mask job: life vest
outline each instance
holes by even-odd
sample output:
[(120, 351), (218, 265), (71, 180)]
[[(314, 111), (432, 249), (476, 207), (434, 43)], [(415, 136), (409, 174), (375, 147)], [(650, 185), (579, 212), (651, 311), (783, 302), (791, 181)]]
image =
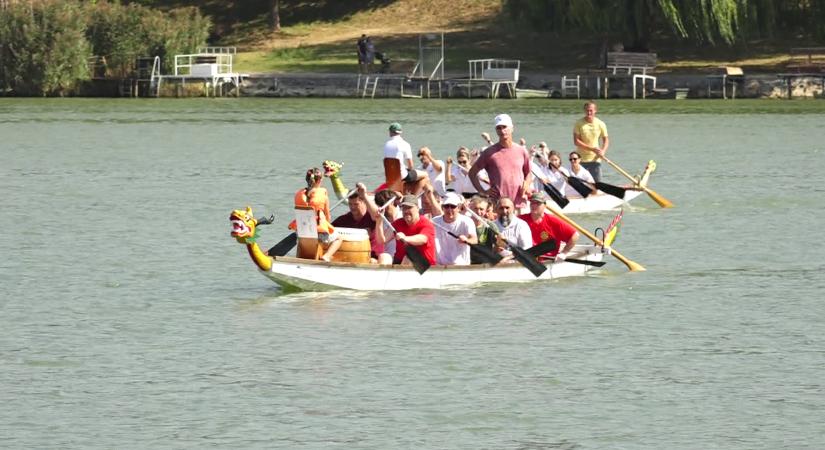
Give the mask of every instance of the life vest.
[[(325, 207), (328, 203), (328, 195), (325, 188), (316, 188), (311, 191), (312, 195), (308, 199), (306, 193), (306, 189), (301, 189), (296, 192), (294, 199), (294, 203), (295, 207), (307, 208), (312, 208), (316, 213), (316, 220), (318, 224), (317, 233), (323, 233), (332, 234), (335, 230), (332, 225), (323, 213)], [(297, 225), (295, 219), (287, 227), (292, 230), (297, 230)]]

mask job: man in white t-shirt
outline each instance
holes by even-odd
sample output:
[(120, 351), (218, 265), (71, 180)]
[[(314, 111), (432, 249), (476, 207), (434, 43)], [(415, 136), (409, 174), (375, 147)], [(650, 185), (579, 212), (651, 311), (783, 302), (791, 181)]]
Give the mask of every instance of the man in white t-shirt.
[(460, 213), (459, 209), (463, 203), (463, 199), (454, 192), (448, 192), (441, 204), (443, 215), (431, 219), (435, 226), (436, 248), (436, 263), (444, 265), (467, 265), (471, 264), (470, 244), (477, 244), (476, 227), (472, 219)]
[(511, 257), (512, 253), (507, 246), (514, 245), (525, 250), (533, 245), (533, 241), (531, 231), (528, 223), (516, 216), (514, 202), (505, 196), (499, 200), (497, 208), (498, 219), (494, 222), (500, 233), (500, 237), (497, 243), (497, 249), (500, 254), (505, 257)]
[(415, 170), (413, 162), (411, 148), (410, 144), (402, 138), (402, 128), (399, 123), (395, 122), (389, 125), (389, 133), (390, 139), (384, 144), (384, 158), (394, 158), (399, 160), (400, 166), (401, 179), (409, 188), (405, 190), (415, 193), (419, 192), (424, 183), (424, 180), (428, 179), (425, 172)]
[(443, 197), (447, 194), (446, 187), (446, 174), (444, 162), (433, 157), (431, 150), (427, 147), (421, 147), (417, 155), (422, 163), (422, 167), (426, 173), (436, 193), (439, 197)]

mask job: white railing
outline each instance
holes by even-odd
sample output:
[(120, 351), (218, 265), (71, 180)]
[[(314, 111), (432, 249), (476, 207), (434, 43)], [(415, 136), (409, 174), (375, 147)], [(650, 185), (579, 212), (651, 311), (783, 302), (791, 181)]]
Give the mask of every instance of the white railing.
[(232, 73), (232, 63), (233, 55), (228, 53), (219, 54), (213, 53), (195, 53), (197, 54), (176, 55), (175, 59), (174, 76), (209, 77)]
[(520, 64), (520, 60), (492, 59), (480, 59), (476, 60), (469, 60), (469, 78), (475, 80), (475, 79), (484, 80), (503, 80), (517, 82), (519, 78)]

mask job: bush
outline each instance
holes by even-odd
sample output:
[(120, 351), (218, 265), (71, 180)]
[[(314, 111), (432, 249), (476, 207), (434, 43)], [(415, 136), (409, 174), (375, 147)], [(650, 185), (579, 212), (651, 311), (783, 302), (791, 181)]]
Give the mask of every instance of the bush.
[(107, 62), (106, 76), (131, 77), (136, 58), (160, 56), (164, 67), (172, 66), (174, 54), (189, 53), (205, 43), (211, 23), (193, 7), (176, 9), (165, 13), (136, 4), (124, 5), (102, 1), (86, 3), (78, 0), (39, 0), (31, 2), (15, 2), (0, 12), (0, 91), (11, 91), (18, 95), (63, 95), (73, 90), (79, 82), (90, 78), (87, 62), (92, 55), (103, 56)]
[(77, 2), (66, 2), (58, 0), (49, 0), (30, 4), (15, 3), (0, 13), (0, 40), (2, 44), (0, 60), (4, 88), (23, 95), (63, 95), (75, 88), (78, 81), (89, 78), (86, 62), (90, 52), (88, 41), (84, 38), (85, 20), (82, 7)]

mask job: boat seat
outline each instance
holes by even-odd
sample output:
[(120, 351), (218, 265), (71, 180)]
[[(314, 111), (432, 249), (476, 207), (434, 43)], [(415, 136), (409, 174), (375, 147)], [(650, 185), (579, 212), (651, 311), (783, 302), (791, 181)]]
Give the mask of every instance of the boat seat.
[(384, 167), (386, 188), (395, 191), (402, 191), (403, 185), (403, 181), (401, 175), (401, 161), (396, 158), (384, 158), (383, 163)]
[(319, 253), (320, 249), (318, 242), (317, 224), (316, 213), (311, 207), (297, 206), (295, 208), (296, 231), (298, 238), (298, 242), (296, 254), (297, 258), (314, 259), (319, 259), (323, 252)]

